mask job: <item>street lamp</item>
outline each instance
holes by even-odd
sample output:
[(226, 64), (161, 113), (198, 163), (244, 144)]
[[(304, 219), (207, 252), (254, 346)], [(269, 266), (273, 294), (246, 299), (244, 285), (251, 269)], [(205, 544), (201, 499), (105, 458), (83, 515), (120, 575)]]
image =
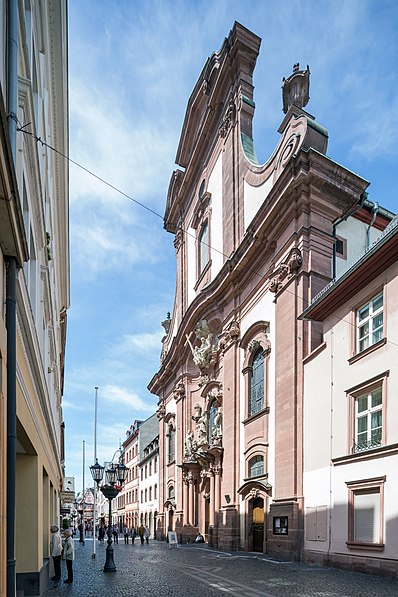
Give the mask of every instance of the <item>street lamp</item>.
[[(121, 490), (121, 487), (127, 478), (128, 468), (122, 463), (116, 464), (115, 466), (111, 463), (105, 472), (106, 478), (106, 484), (99, 488), (109, 503), (108, 538), (106, 552), (106, 559), (104, 567), (104, 572), (113, 572), (117, 570), (114, 562), (114, 551), (112, 537), (112, 527), (111, 523), (112, 519), (112, 501), (118, 494)], [(96, 463), (90, 467), (91, 474), (98, 487), (103, 478), (105, 467), (101, 466), (96, 459)]]

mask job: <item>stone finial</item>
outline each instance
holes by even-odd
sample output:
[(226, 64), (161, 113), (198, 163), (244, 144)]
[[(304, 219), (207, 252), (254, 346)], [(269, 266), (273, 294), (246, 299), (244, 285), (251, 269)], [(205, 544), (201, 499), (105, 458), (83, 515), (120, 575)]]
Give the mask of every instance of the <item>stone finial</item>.
[(291, 106), (295, 106), (301, 109), (305, 107), (309, 100), (309, 77), (310, 73), (309, 66), (304, 70), (299, 70), (299, 63), (293, 64), (293, 74), (289, 77), (287, 79), (283, 78), (282, 83), (283, 112), (286, 114)]

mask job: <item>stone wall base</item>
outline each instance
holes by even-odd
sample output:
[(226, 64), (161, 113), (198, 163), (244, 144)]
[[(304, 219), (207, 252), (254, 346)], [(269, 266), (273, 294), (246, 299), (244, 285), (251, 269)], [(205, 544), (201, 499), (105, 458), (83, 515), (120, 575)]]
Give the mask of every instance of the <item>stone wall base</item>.
[(19, 597), (37, 597), (41, 595), (47, 587), (49, 579), (49, 560), (45, 560), (40, 571), (36, 572), (18, 573), (16, 575), (16, 592)]
[[(301, 553), (303, 541), (302, 514), (298, 501), (281, 501), (270, 504), (270, 511), (267, 517), (267, 554), (281, 560), (286, 560), (301, 561)], [(276, 519), (283, 518), (287, 520), (287, 530), (286, 534), (277, 534)]]
[(343, 554), (330, 553), (330, 554), (315, 551), (305, 550), (303, 553), (303, 561), (312, 564), (317, 564), (325, 566), (339, 568), (359, 572), (394, 578), (398, 578), (398, 560), (394, 559), (379, 558), (361, 555)]

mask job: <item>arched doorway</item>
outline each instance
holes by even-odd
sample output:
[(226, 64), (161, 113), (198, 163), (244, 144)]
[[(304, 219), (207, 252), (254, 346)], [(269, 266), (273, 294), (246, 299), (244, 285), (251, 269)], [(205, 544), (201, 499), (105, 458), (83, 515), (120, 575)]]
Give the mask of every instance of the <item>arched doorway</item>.
[(173, 529), (173, 515), (174, 513), (172, 509), (169, 510), (168, 523), (168, 531), (172, 531)]
[(253, 551), (258, 552), (263, 552), (264, 546), (264, 502), (263, 498), (259, 497), (253, 499), (251, 504), (252, 514), (252, 521), (251, 525), (252, 531), (252, 547)]

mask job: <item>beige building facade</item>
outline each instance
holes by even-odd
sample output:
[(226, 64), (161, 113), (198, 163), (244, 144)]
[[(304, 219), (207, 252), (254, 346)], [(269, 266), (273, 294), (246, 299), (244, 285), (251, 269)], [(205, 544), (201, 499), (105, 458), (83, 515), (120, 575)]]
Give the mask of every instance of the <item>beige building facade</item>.
[(0, 528), (0, 594), (39, 595), (45, 588), (48, 578), (50, 524), (60, 524), (60, 493), (63, 488), (64, 468), (62, 402), (67, 310), (69, 306), (68, 175), (68, 161), (35, 140), (39, 137), (64, 154), (68, 154), (67, 57), (67, 1), (30, 1), (21, 2), (0, 2), (0, 29), (1, 139), (1, 251), (0, 264), (3, 296), (0, 329), (1, 374), (0, 437), (0, 517), (8, 522)]
[(341, 258), (335, 252), (337, 238), (336, 225), (360, 209), (372, 213), (371, 203), (365, 205), (368, 182), (327, 157), (328, 132), (304, 109), (309, 99), (309, 68), (302, 70), (295, 64), (292, 75), (283, 81), (282, 98), (284, 117), (278, 130), (281, 138), (270, 159), (261, 165), (255, 155), (252, 126), (255, 107), (253, 73), (262, 40), (236, 22), (220, 49), (207, 60), (189, 99), (176, 159), (178, 167), (171, 177), (164, 220), (166, 229), (174, 235), (177, 265), (176, 291), (173, 312), (163, 324), (165, 328), (160, 367), (148, 387), (158, 398), (160, 461), (158, 537), (176, 529), (181, 541), (192, 540), (199, 531), (215, 548), (257, 551), (282, 558), (301, 558), (304, 538), (303, 435), (303, 361), (322, 341), (322, 324), (297, 319), (312, 298), (330, 281)]

